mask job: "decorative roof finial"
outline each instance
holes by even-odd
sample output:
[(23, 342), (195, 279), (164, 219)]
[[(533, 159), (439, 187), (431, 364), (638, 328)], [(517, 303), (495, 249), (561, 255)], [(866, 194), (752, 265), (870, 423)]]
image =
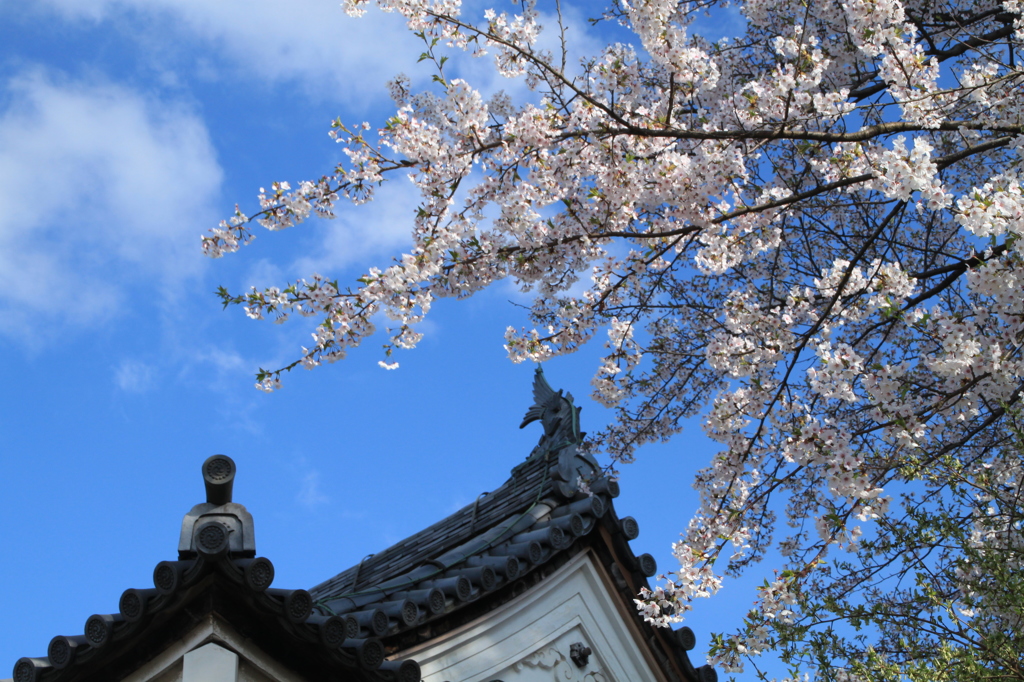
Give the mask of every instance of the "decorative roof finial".
[(223, 505), (232, 502), (233, 481), (235, 477), (236, 469), (235, 464), (231, 458), (222, 454), (217, 454), (207, 458), (203, 464), (202, 469), (206, 491), (207, 503), (218, 505)]
[(552, 469), (552, 477), (558, 481), (560, 492), (568, 498), (579, 492), (577, 481), (589, 482), (600, 476), (600, 469), (591, 455), (578, 452), (586, 434), (580, 430), (579, 416), (581, 408), (574, 405), (572, 394), (555, 391), (546, 380), (542, 368), (537, 366), (533, 386), (534, 404), (528, 409), (520, 426), (522, 428), (535, 421), (541, 421), (544, 433), (527, 459), (547, 458), (557, 455), (557, 462)]
[(204, 462), (202, 469), (207, 501), (194, 506), (183, 519), (179, 544), (179, 559), (191, 559), (199, 555), (214, 556), (226, 553), (236, 558), (255, 558), (255, 540), (252, 516), (243, 505), (232, 502), (232, 491), (236, 470), (235, 462), (227, 455), (213, 455)]
[(542, 368), (537, 366), (533, 386), (534, 404), (528, 409), (520, 426), (521, 429), (534, 421), (541, 420), (545, 437), (560, 436), (568, 442), (580, 443), (584, 434), (579, 433), (579, 413), (581, 408), (575, 407), (571, 393), (563, 395), (563, 390), (554, 391), (546, 380)]

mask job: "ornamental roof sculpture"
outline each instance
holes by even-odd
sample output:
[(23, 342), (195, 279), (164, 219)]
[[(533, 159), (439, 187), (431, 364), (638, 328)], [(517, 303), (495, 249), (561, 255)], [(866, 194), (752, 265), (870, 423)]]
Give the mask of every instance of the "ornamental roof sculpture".
[(572, 394), (563, 394), (563, 390), (554, 391), (545, 379), (542, 369), (538, 367), (535, 372), (533, 387), (534, 404), (529, 408), (520, 425), (521, 429), (535, 421), (540, 421), (544, 430), (539, 442), (527, 459), (555, 457), (558, 464), (552, 468), (551, 475), (558, 483), (559, 491), (564, 497), (569, 497), (580, 491), (579, 483), (597, 480), (601, 475), (600, 468), (592, 456), (580, 451), (585, 435), (581, 430), (579, 416), (581, 408), (574, 405)]

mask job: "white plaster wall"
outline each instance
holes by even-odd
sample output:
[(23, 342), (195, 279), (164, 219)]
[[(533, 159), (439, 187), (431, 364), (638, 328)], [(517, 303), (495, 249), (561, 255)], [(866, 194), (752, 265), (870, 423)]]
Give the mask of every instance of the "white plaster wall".
[[(403, 658), (412, 658), (421, 664), (424, 682), (576, 682), (663, 682), (663, 677), (644, 647), (637, 642), (638, 633), (607, 583), (603, 571), (596, 566), (590, 552), (577, 556), (538, 585), (500, 608), (444, 636), (403, 653)], [(570, 644), (580, 641), (593, 651), (586, 666), (580, 668), (570, 660)]]
[(238, 672), (239, 656), (234, 652), (225, 648), (216, 642), (210, 642), (188, 652), (184, 657), (182, 682), (238, 682)]

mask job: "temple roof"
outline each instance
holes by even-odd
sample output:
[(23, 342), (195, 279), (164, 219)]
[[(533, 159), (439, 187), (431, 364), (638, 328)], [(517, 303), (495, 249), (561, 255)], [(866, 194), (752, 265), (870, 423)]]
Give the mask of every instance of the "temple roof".
[[(512, 470), (510, 478), (494, 491), (482, 495), (473, 503), (382, 551), (309, 590), (321, 602), (334, 596), (379, 587), (409, 575), (411, 580), (420, 581), (420, 575), (433, 574), (461, 563), (468, 556), (486, 553), (490, 555), (509, 555), (508, 545), (512, 537), (525, 529), (536, 530), (544, 526), (532, 518), (517, 520), (541, 500), (551, 500), (554, 496), (554, 482), (549, 473), (551, 465), (548, 460), (540, 458), (524, 462)], [(410, 573), (428, 563), (430, 570)], [(606, 502), (608, 498), (602, 494), (601, 501)], [(550, 543), (541, 543), (550, 550)]]
[(512, 469), (509, 479), (496, 489), (479, 497), (475, 502), (310, 589), (318, 613), (345, 617), (355, 632), (380, 637), (391, 656), (486, 613), (529, 588), (580, 552), (591, 551), (607, 572), (649, 645), (658, 649), (655, 656), (669, 679), (708, 682), (717, 676), (708, 665), (695, 670), (686, 653), (695, 644), (689, 627), (676, 632), (650, 627), (635, 610), (632, 600), (658, 569), (650, 554), (635, 555), (628, 544), (640, 533), (637, 522), (629, 517), (619, 519), (611, 499), (618, 496), (618, 484), (605, 475), (590, 456), (583, 453), (578, 411), (569, 395), (551, 390), (539, 369), (534, 384), (535, 404), (528, 410), (522, 426), (540, 420), (545, 431), (529, 458)]

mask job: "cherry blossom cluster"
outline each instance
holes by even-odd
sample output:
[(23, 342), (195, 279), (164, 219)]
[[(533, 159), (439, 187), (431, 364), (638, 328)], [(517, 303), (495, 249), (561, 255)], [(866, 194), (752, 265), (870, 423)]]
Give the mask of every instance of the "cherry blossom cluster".
[[(788, 636), (788, 626), (808, 616), (803, 606), (832, 589), (830, 551), (870, 563), (865, 536), (912, 509), (905, 491), (915, 486), (991, 485), (994, 467), (1015, 482), (1019, 470), (995, 461), (1013, 432), (1024, 394), (1024, 164), (1024, 74), (1017, 65), (1024, 32), (1019, 0), (848, 0), (838, 3), (743, 2), (744, 33), (715, 43), (693, 34), (693, 11), (715, 4), (652, 0), (618, 0), (607, 14), (632, 30), (640, 48), (616, 42), (564, 72), (561, 58), (538, 49), (543, 6), (524, 0), (513, 13), (489, 10), (476, 20), (454, 0), (377, 0), (380, 9), (399, 12), (425, 41), (436, 78), (420, 93), (401, 75), (388, 85), (397, 110), (380, 126), (334, 124), (330, 135), (345, 148), (345, 161), (317, 181), (272, 184), (251, 216), (239, 209), (202, 239), (209, 256), (235, 252), (253, 239), (252, 224), (276, 231), (335, 214), (339, 201), (370, 202), (379, 183), (408, 178), (420, 193), (407, 251), (345, 283), (319, 274), (284, 286), (220, 296), (255, 318), (283, 322), (293, 313), (321, 320), (293, 365), (258, 373), (261, 390), (280, 389), (282, 372), (335, 361), (376, 332), (375, 318), (389, 319), (383, 368), (394, 369), (393, 350), (415, 348), (435, 298), (468, 296), (504, 279), (533, 295), (528, 322), (509, 325), (504, 340), (510, 360), (539, 362), (574, 351), (599, 336), (607, 340), (592, 381), (595, 399), (614, 409), (617, 419), (592, 440), (618, 464), (633, 461), (643, 444), (671, 439), (696, 415), (721, 451), (695, 473), (701, 503), (673, 550), (679, 565), (636, 601), (645, 618), (661, 626), (684, 618), (692, 599), (714, 596), (727, 576), (739, 575), (778, 548), (786, 564), (754, 597), (754, 615), (714, 653), (729, 671)], [(486, 95), (468, 78), (450, 77), (443, 64), (463, 52), (468, 59), (491, 52), (500, 75), (524, 78), (526, 95)], [(979, 548), (1003, 541), (1019, 531), (982, 515), (976, 523)], [(984, 590), (965, 572), (964, 609), (986, 614)], [(854, 679), (853, 667), (836, 664), (834, 677)], [(358, 15), (369, 0), (347, 0), (347, 10)], [(793, 530), (782, 536), (781, 515)]]
[(924, 139), (920, 137), (914, 139), (914, 148), (908, 152), (905, 145), (905, 139), (901, 136), (897, 136), (892, 143), (893, 148), (882, 153), (876, 163), (879, 169), (882, 188), (886, 196), (907, 201), (917, 192), (930, 211), (945, 208), (950, 204), (952, 196), (944, 190), (941, 180), (937, 177), (936, 166), (931, 158), (932, 146)]

